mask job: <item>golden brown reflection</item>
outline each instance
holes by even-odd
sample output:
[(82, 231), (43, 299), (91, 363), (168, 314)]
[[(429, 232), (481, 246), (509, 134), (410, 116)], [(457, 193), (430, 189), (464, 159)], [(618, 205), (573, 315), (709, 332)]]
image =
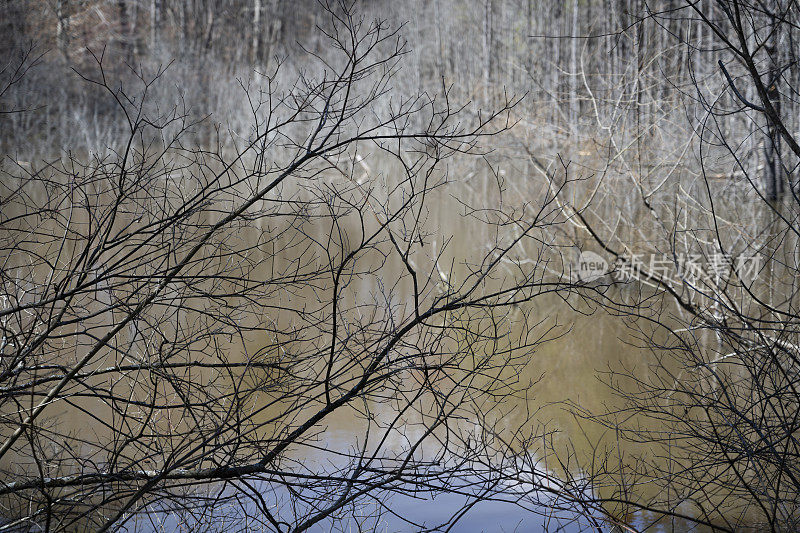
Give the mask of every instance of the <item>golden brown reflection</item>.
[[(164, 298), (148, 312), (143, 325), (150, 337), (133, 328), (120, 332), (112, 348), (85, 369), (68, 394), (50, 406), (41, 431), (2, 460), (8, 482), (22, 476), (58, 477), (77, 474), (87, 464), (154, 472), (181, 460), (180, 468), (207, 468), (224, 464), (231, 456), (254, 462), (276, 446), (356, 383), (384, 347), (376, 342), (392, 320), (401, 325), (413, 315), (412, 282), (387, 238), (367, 246), (337, 281), (335, 268), (319, 268), (345, 257), (382, 223), (376, 206), (364, 201), (364, 189), (347, 186), (348, 201), (362, 200), (362, 214), (320, 201), (316, 216), (294, 211), (295, 203), (275, 204), (281, 225), (268, 220), (222, 232), (189, 273), (219, 272), (236, 260), (250, 286), (234, 286), (227, 278), (205, 278), (194, 289), (223, 297)], [(629, 297), (665, 309), (662, 324), (620, 318), (579, 296), (537, 295), (532, 301), (499, 309), (456, 310), (433, 317), (407, 334), (404, 342), (391, 352), (392, 362), (380, 368), (386, 379), (366, 396), (334, 410), (309, 427), (306, 441), (293, 442), (280, 455), (281, 464), (304, 471), (374, 453), (401, 455), (420, 440), (415, 456), (441, 458), (468, 449), (473, 461), (498, 459), (505, 469), (510, 458), (523, 458), (565, 481), (587, 477), (609, 513), (630, 524), (648, 517), (642, 510), (616, 501), (672, 502), (695, 514), (692, 499), (712, 508), (711, 517), (742, 512), (741, 494), (696, 491), (683, 476), (661, 479), (662, 472), (685, 472), (696, 458), (672, 442), (673, 419), (640, 412), (625, 396), (642, 392), (630, 374), (642, 381), (683, 379), (685, 370), (669, 352), (645, 349), (646, 339), (669, 348), (676, 340), (664, 327), (679, 327), (670, 302), (645, 292)], [(420, 272), (427, 272), (422, 307), (461, 283), (496, 236), (482, 217), (463, 217), (463, 204), (450, 197), (452, 187), (430, 192), (431, 210), (409, 216), (422, 218), (428, 233), (409, 257)], [(77, 322), (48, 356), (67, 368), (116, 322), (112, 301), (135, 290), (125, 282), (73, 304), (92, 318)], [(517, 257), (534, 258), (541, 254), (542, 240), (521, 240)], [(36, 281), (50, 274), (46, 263), (29, 268), (19, 256), (20, 274)], [(59, 251), (46, 243), (36, 254), (77, 256), (80, 238)], [(694, 483), (731, 475), (721, 464), (705, 469)], [(33, 449), (47, 450), (50, 472), (37, 472)], [(699, 347), (715, 351), (717, 339), (705, 332), (694, 339)], [(625, 290), (589, 295), (599, 301), (628, 298)], [(122, 492), (136, 491), (141, 482), (122, 480), (115, 486)], [(299, 188), (286, 194), (314, 198), (321, 190)], [(502, 276), (485, 281), (483, 290), (503, 287)], [(5, 505), (22, 513), (26, 502), (11, 499)], [(716, 384), (706, 375), (697, 381), (713, 393)], [(439, 425), (440, 412), (451, 408), (456, 416)], [(122, 228), (136, 219), (128, 212), (115, 225)], [(330, 177), (325, 187), (341, 187), (339, 177)], [(542, 275), (559, 277), (563, 263)], [(541, 193), (542, 188), (527, 183), (527, 194)], [(112, 513), (115, 504), (104, 501), (102, 512)], [(348, 324), (369, 323), (351, 334)], [(78, 492), (89, 509), (93, 497)], [(496, 199), (484, 186), (479, 197)], [(78, 217), (70, 221), (74, 228), (87, 223)], [(570, 242), (561, 236), (546, 238), (555, 243)], [(81, 517), (74, 527), (93, 527)], [(55, 496), (75, 497), (70, 488)], [(339, 329), (333, 338), (333, 316)], [(41, 233), (57, 233), (44, 225)], [(22, 413), (32, 405), (16, 406)], [(461, 227), (452, 234), (455, 219)]]

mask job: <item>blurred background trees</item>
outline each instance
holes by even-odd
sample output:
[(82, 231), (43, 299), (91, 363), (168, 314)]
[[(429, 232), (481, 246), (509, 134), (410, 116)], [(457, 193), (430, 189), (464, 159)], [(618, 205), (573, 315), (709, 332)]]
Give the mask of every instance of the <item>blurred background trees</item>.
[[(131, 196), (116, 191), (127, 216), (144, 204), (158, 221), (158, 241), (167, 247), (175, 227), (184, 249), (209, 226), (187, 211), (157, 201), (167, 178), (204, 192), (200, 204), (169, 198), (213, 218), (250, 193), (244, 184), (264, 179), (306, 157), (310, 140), (353, 141), (333, 158), (316, 157), (293, 189), (233, 223), (203, 266), (237, 284), (238, 302), (188, 281), (159, 301), (182, 310), (201, 296), (218, 304), (225, 331), (274, 333), (270, 344), (245, 341), (246, 359), (221, 362), (230, 376), (215, 375), (200, 392), (183, 373), (195, 347), (177, 341), (150, 351), (171, 359), (108, 366), (107, 374), (144, 372), (167, 390), (184, 390), (198, 401), (176, 405), (195, 419), (173, 435), (190, 441), (198, 435), (229, 438), (212, 458), (221, 464), (228, 448), (241, 464), (252, 465), (262, 439), (235, 433), (241, 425), (229, 403), (277, 391), (290, 403), (328, 407), (350, 373), (376, 378), (359, 391), (367, 428), (402, 426), (407, 446), (367, 455), (366, 438), (314, 481), (285, 481), (310, 456), (314, 440), (280, 472), (256, 472), (290, 493), (286, 522), (260, 511), (261, 524), (277, 530), (306, 526), (304, 512), (325, 520), (348, 507), (351, 519), (365, 509), (349, 498), (361, 490), (410, 495), (413, 483), (471, 498), (443, 521), (457, 523), (475, 501), (504, 498), (533, 513), (595, 527), (601, 523), (642, 530), (653, 524), (731, 530), (746, 526), (792, 531), (798, 524), (798, 345), (798, 156), (798, 6), (794, 1), (493, 0), (365, 1), (324, 6), (314, 1), (4, 0), (1, 8), (0, 143), (4, 176), (40, 188), (37, 194), (7, 185), (2, 206), (12, 250), (28, 245), (19, 220), (46, 219), (44, 235), (57, 243), (76, 220), (51, 217), (60, 201), (99, 187), (112, 191), (121, 174), (135, 177)], [(331, 60), (341, 51), (330, 19), (348, 13), (385, 20), (403, 39), (382, 41), (373, 52), (399, 60), (372, 65), (383, 86), (349, 106), (328, 96), (354, 84)], [(52, 351), (34, 368), (21, 352), (6, 360), (7, 395), (23, 413), (61, 371)], [(461, 153), (455, 129), (439, 130), (425, 105), (407, 113), (397, 106), (408, 98), (437, 108), (455, 123), (485, 125), (493, 109), (505, 112), (495, 136), (469, 129), (471, 158)], [(98, 466), (83, 454), (63, 456), (41, 444), (59, 433), (50, 426), (26, 433), (30, 464)], [(277, 372), (278, 346), (299, 331), (308, 334), (313, 346), (298, 346), (291, 390), (283, 390), (264, 366)], [(413, 146), (375, 143), (367, 150), (356, 133), (363, 117), (383, 117), (394, 141), (416, 131)], [(581, 251), (593, 251), (609, 262), (609, 271), (590, 283), (580, 283), (569, 273)], [(147, 457), (167, 457), (172, 448), (116, 427), (110, 451), (140, 445)], [(363, 369), (358, 359), (374, 337), (403, 344), (399, 357)], [(462, 462), (439, 470), (411, 452), (429, 436)], [(388, 389), (433, 432), (423, 438), (403, 418), (381, 419)], [(57, 481), (49, 485), (28, 480), (37, 520), (59, 505)], [(511, 281), (514, 297), (486, 302), (479, 297), (454, 318), (447, 304), (497, 286)], [(179, 499), (185, 464), (159, 461), (168, 480), (154, 496)], [(110, 315), (126, 301), (107, 302), (107, 286), (91, 281), (83, 294)], [(255, 319), (279, 292), (282, 315), (298, 318), (264, 327)], [(153, 481), (139, 454), (126, 457), (125, 483)], [(267, 276), (251, 257), (276, 257), (277, 249), (289, 251), (277, 261), (280, 283), (255, 282)], [(330, 138), (316, 135), (332, 125), (327, 101), (353, 111)], [(179, 336), (213, 339), (218, 324), (192, 322)], [(280, 415), (255, 422), (259, 431), (303, 426)], [(113, 413), (131, 414), (121, 381), (111, 388)], [(279, 128), (271, 120), (275, 102), (299, 115)], [(440, 322), (419, 321), (419, 301), (448, 316)], [(423, 322), (427, 332), (411, 338), (394, 335), (410, 322)], [(248, 373), (230, 397), (231, 370), (244, 363)], [(401, 455), (419, 469), (404, 477), (391, 469)], [(133, 241), (150, 232), (149, 221), (131, 218)], [(196, 466), (205, 450), (186, 447), (179, 458)], [(90, 511), (137, 492), (127, 484)], [(82, 269), (55, 262), (55, 271), (80, 278)], [(341, 299), (318, 297), (345, 279)], [(338, 368), (327, 355), (341, 349), (350, 357)], [(257, 507), (269, 508), (251, 487), (240, 485)], [(232, 272), (222, 257), (234, 257), (249, 267)], [(228, 351), (210, 343), (198, 352), (215, 357)], [(147, 258), (139, 257), (139, 281), (146, 285)], [(373, 523), (388, 512), (376, 497)], [(206, 190), (208, 176), (232, 180)], [(151, 398), (135, 414), (159, 411)], [(474, 397), (496, 401), (472, 410)], [(234, 233), (242, 237), (239, 247), (226, 248)], [(171, 256), (150, 242), (156, 258)], [(235, 320), (229, 306), (253, 321)], [(32, 293), (17, 274), (12, 284)], [(73, 385), (99, 390), (92, 380)], [(32, 263), (51, 269), (43, 255)], [(161, 331), (153, 317), (145, 329)], [(278, 288), (287, 278), (296, 291)], [(9, 428), (26, 426), (11, 416)], [(112, 200), (96, 209), (114, 211)]]
[[(713, 54), (699, 63), (692, 59), (716, 48), (714, 36), (697, 16), (688, 22), (668, 15), (681, 4), (673, 2), (654, 7), (637, 0), (604, 2), (587, 0), (550, 3), (527, 0), (488, 0), (477, 2), (447, 0), (396, 2), (378, 0), (359, 4), (358, 8), (368, 16), (379, 15), (398, 22), (407, 21), (403, 33), (414, 53), (402, 76), (406, 91), (435, 90), (443, 84), (453, 85), (454, 95), (489, 104), (503, 99), (503, 92), (528, 95), (519, 113), (537, 132), (538, 142), (562, 145), (566, 142), (589, 141), (599, 121), (616, 128), (637, 126), (651, 139), (667, 129), (673, 115), (693, 112), (677, 105), (694, 78), (722, 84)], [(41, 70), (41, 77), (15, 94), (18, 99), (33, 99), (49, 91), (48, 119), (65, 115), (56, 106), (67, 105), (87, 118), (96, 117), (91, 100), (81, 103), (77, 82), (68, 69), (84, 67), (91, 62), (86, 49), (104, 53), (113, 67), (124, 72), (124, 64), (153, 66), (174, 61), (175, 80), (204, 112), (226, 112), (219, 102), (231, 94), (226, 82), (237, 75), (251, 78), (253, 69), (264, 72), (276, 61), (303, 57), (298, 44), (318, 54), (325, 38), (315, 30), (322, 10), (315, 1), (282, 2), (274, 0), (189, 1), (151, 0), (23, 2), (4, 0), (2, 14), (4, 32), (3, 57), (12, 58), (11, 51), (35, 39), (40, 49), (55, 51), (46, 57), (51, 68)], [(42, 129), (15, 123), (4, 128), (4, 138)], [(713, 19), (720, 9), (711, 1), (701, 5)], [(689, 39), (691, 47), (679, 45)]]
[[(412, 52), (395, 88), (406, 94), (449, 87), (453, 96), (483, 108), (502, 101), (505, 93), (527, 95), (517, 112), (519, 142), (539, 155), (552, 159), (557, 153), (592, 170), (607, 153), (612, 131), (617, 145), (636, 148), (636, 158), (629, 158), (619, 171), (643, 174), (658, 161), (688, 163), (683, 154), (697, 154), (696, 128), (704, 115), (707, 97), (715, 93), (731, 99), (717, 61), (730, 61), (708, 21), (724, 17), (724, 2), (699, 2), (694, 10), (678, 0), (652, 5), (641, 0), (539, 2), (532, 0), (445, 0), (397, 2), (377, 0), (358, 3), (360, 12), (405, 24), (403, 34)], [(131, 69), (153, 73), (169, 63), (165, 87), (176, 87), (197, 117), (216, 114), (227, 124), (245, 126), (249, 113), (235, 96), (240, 80), (255, 83), (280, 61), (303, 69), (304, 52), (323, 53), (326, 38), (316, 29), (323, 11), (315, 1), (282, 2), (275, 0), (188, 1), (150, 0), (25, 2), (4, 0), (0, 16), (4, 37), (0, 54), (13, 65), (20, 50), (35, 42), (46, 63), (4, 96), (4, 105), (19, 108), (40, 107), (37, 113), (3, 116), (1, 143), (12, 145), (22, 160), (30, 159), (22, 152), (44, 154), (54, 147), (60, 147), (102, 149), (115, 134), (103, 102), (72, 73), (93, 65), (89, 50), (102, 55), (114, 75), (132, 77)], [(781, 146), (763, 123), (733, 113), (714, 119), (730, 131), (745, 131), (748, 162), (771, 170), (768, 195), (775, 196), (782, 185), (774, 154)], [(782, 78), (794, 80), (798, 76), (792, 34), (780, 29), (792, 25), (784, 20), (765, 44), (774, 72), (788, 64)], [(791, 131), (797, 129), (795, 99), (783, 97), (779, 106)], [(742, 87), (746, 99), (756, 96), (748, 86)], [(713, 172), (730, 174), (724, 163)], [(697, 157), (692, 157), (691, 171), (697, 171)], [(729, 64), (730, 75), (738, 75), (735, 65)], [(651, 152), (655, 146), (662, 148), (656, 158)]]

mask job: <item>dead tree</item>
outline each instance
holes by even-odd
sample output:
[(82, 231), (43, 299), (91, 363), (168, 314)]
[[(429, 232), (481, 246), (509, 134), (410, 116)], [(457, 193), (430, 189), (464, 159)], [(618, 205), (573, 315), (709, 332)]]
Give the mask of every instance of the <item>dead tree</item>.
[[(486, 405), (528, 387), (508, 379), (547, 335), (530, 332), (508, 347), (507, 309), (572, 284), (568, 279), (544, 278), (538, 260), (522, 263), (511, 256), (521, 242), (541, 242), (540, 230), (559, 216), (550, 188), (520, 217), (493, 210), (466, 210), (463, 218), (489, 227), (478, 260), (441, 263), (446, 246), (433, 246), (424, 222), (448, 176), (445, 161), (480, 153), (480, 140), (508, 129), (515, 100), (506, 100), (495, 112), (471, 115), (450, 102), (447, 90), (437, 96), (395, 97), (391, 87), (406, 52), (401, 38), (382, 21), (366, 22), (344, 4), (328, 8), (324, 28), (334, 54), (317, 57), (319, 68), (305, 70), (290, 83), (280, 67), (265, 78), (265, 86), (242, 94), (254, 117), (249, 136), (216, 134), (216, 144), (193, 147), (183, 139), (205, 125), (192, 123), (179, 105), (168, 109), (147, 99), (162, 73), (149, 78), (140, 73), (138, 90), (118, 88), (98, 55), (95, 72), (82, 74), (86, 83), (103, 89), (129, 133), (106, 156), (65, 153), (59, 161), (5, 166), (0, 182), (2, 263), (0, 267), (0, 434), (0, 494), (2, 529), (108, 530), (171, 519), (198, 529), (228, 520), (248, 528), (301, 532), (317, 525), (377, 520), (389, 495), (451, 491), (466, 496), (465, 508), (502, 491), (486, 465), (489, 449), (481, 436), (500, 420)], [(332, 433), (344, 416), (353, 421), (348, 439), (339, 447)], [(506, 226), (514, 230), (513, 239), (498, 233)]]
[[(800, 306), (796, 252), (800, 202), (793, 187), (784, 188), (784, 176), (796, 168), (800, 147), (787, 105), (795, 106), (797, 66), (776, 43), (795, 41), (799, 16), (797, 3), (723, 2), (688, 2), (675, 8), (652, 5), (639, 24), (700, 24), (710, 40), (701, 42), (671, 34), (687, 51), (693, 90), (682, 103), (687, 109), (697, 109), (694, 125), (699, 163), (691, 172), (648, 181), (628, 167), (621, 171), (637, 185), (628, 190), (637, 218), (615, 213), (613, 228), (598, 213), (604, 183), (597, 184), (589, 203), (564, 204), (565, 212), (579, 221), (580, 231), (616, 265), (619, 290), (584, 295), (596, 308), (625, 318), (631, 330), (631, 342), (643, 352), (639, 368), (612, 367), (604, 370), (604, 379), (619, 401), (603, 410), (590, 410), (574, 401), (567, 409), (584, 420), (609, 430), (615, 440), (605, 448), (599, 443), (585, 468), (585, 482), (597, 510), (630, 524), (666, 522), (685, 529), (701, 524), (714, 530), (733, 531), (754, 527), (774, 531), (794, 531), (800, 523), (800, 372)], [(746, 143), (750, 131), (760, 131), (767, 140), (767, 172), (752, 163)], [(638, 156), (610, 131), (613, 162)], [(700, 81), (708, 64), (718, 65), (716, 82)], [(734, 126), (750, 122), (754, 128)], [(663, 190), (675, 186), (676, 194)]]

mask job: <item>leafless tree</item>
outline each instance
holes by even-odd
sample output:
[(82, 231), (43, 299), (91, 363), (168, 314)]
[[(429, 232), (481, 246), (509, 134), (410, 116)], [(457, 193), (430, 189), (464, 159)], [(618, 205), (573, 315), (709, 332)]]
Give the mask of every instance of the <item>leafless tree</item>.
[[(82, 78), (113, 104), (127, 135), (111, 145), (107, 156), (70, 152), (40, 163), (5, 158), (1, 191), (0, 412), (1, 530), (143, 529), (175, 526), (304, 531), (314, 526), (376, 528), (382, 515), (396, 513), (386, 499), (392, 495), (447, 492), (463, 496), (466, 503), (444, 522), (459, 521), (475, 502), (504, 494), (498, 447), (488, 436), (501, 434), (505, 398), (527, 394), (528, 383), (516, 381), (517, 370), (551, 333), (522, 313), (523, 332), (511, 340), (509, 311), (535, 298), (574, 286), (561, 265), (548, 263), (543, 230), (560, 219), (556, 188), (547, 187), (518, 214), (487, 205), (463, 206), (463, 224), (482, 228), (481, 257), (443, 263), (446, 246), (425, 226), (449, 179), (446, 162), (481, 153), (479, 141), (509, 129), (516, 100), (507, 98), (494, 112), (472, 115), (451, 102), (446, 86), (437, 96), (398, 97), (391, 89), (406, 51), (402, 39), (382, 21), (366, 22), (347, 3), (327, 6), (324, 31), (335, 54), (316, 55), (317, 67), (300, 73), (288, 87), (282, 65), (262, 76), (263, 86), (243, 86), (242, 96), (253, 116), (247, 137), (192, 121), (182, 105), (167, 108), (149, 98), (164, 73), (133, 70), (139, 87), (119, 86), (99, 53)], [(549, 472), (529, 464), (535, 485), (566, 497), (568, 492), (548, 486)], [(213, 140), (196, 148), (187, 139), (201, 129)], [(524, 244), (531, 253), (523, 262), (513, 252)], [(343, 417), (349, 419), (349, 434), (336, 436)]]
[[(586, 483), (595, 505), (637, 529), (665, 520), (678, 530), (701, 524), (716, 530), (732, 531), (750, 527), (793, 532), (800, 523), (799, 361), (798, 264), (797, 248), (799, 203), (794, 179), (799, 155), (796, 118), (784, 110), (796, 107), (798, 67), (794, 58), (798, 16), (797, 2), (754, 2), (738, 1), (690, 2), (674, 6), (649, 5), (638, 23), (672, 27), (680, 20), (689, 27), (701, 26), (708, 40), (697, 41), (678, 31), (671, 36), (689, 59), (690, 89), (682, 106), (693, 113), (695, 134), (685, 147), (699, 155), (696, 169), (675, 169), (685, 162), (654, 165), (660, 171), (644, 173), (633, 166), (623, 167), (619, 175), (630, 177), (635, 192), (616, 213), (608, 209), (612, 169), (643, 156), (618, 131), (606, 130), (611, 165), (564, 210), (577, 221), (578, 233), (616, 266), (611, 275), (620, 283), (615, 291), (585, 293), (590, 306), (625, 318), (632, 330), (629, 342), (650, 356), (636, 367), (614, 366), (605, 370), (604, 380), (620, 401), (597, 410), (572, 401), (568, 409), (588, 423), (596, 423), (610, 431), (612, 445), (597, 443), (587, 463)], [(718, 66), (713, 78), (706, 74), (708, 63)]]

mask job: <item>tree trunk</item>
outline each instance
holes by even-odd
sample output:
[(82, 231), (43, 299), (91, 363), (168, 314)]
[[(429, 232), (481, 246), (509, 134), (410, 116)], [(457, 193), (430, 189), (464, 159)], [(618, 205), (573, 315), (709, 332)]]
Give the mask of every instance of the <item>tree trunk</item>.
[[(765, 175), (767, 200), (776, 201), (784, 194), (784, 175), (782, 161), (780, 134), (772, 121), (768, 119), (767, 124), (767, 137), (765, 141)], [(773, 28), (766, 49), (769, 60), (769, 68), (766, 74), (767, 78), (767, 95), (775, 110), (780, 115), (781, 107), (779, 87), (780, 77), (780, 62), (778, 58), (780, 51), (780, 37), (778, 20), (775, 16), (772, 22)]]
[(57, 20), (56, 31), (56, 38), (59, 50), (60, 50), (65, 60), (69, 61), (69, 5), (68, 0), (56, 0), (56, 16)]
[(125, 61), (131, 62), (130, 31), (130, 23), (127, 3), (126, 0), (118, 0), (117, 4), (118, 10), (120, 34), (119, 43), (122, 56)]
[(152, 50), (155, 48), (158, 37), (158, 32), (160, 24), (160, 0), (150, 0), (149, 10), (150, 26), (150, 44), (149, 48)]
[(254, 0), (253, 5), (252, 32), (251, 57), (251, 61), (254, 65), (258, 60), (259, 48), (260, 28), (261, 0)]
[(484, 96), (484, 101), (489, 102), (489, 90), (491, 81), (492, 61), (492, 13), (493, 11), (492, 0), (485, 0), (484, 8), (484, 38), (483, 42), (484, 54), (484, 70), (483, 74)]
[(578, 25), (578, 0), (573, 0), (572, 11), (572, 17), (570, 47), (570, 105), (569, 109), (570, 125), (570, 131), (573, 137), (577, 135), (578, 131), (577, 124), (579, 112), (579, 102), (577, 93), (578, 75), (577, 51), (579, 30)]

